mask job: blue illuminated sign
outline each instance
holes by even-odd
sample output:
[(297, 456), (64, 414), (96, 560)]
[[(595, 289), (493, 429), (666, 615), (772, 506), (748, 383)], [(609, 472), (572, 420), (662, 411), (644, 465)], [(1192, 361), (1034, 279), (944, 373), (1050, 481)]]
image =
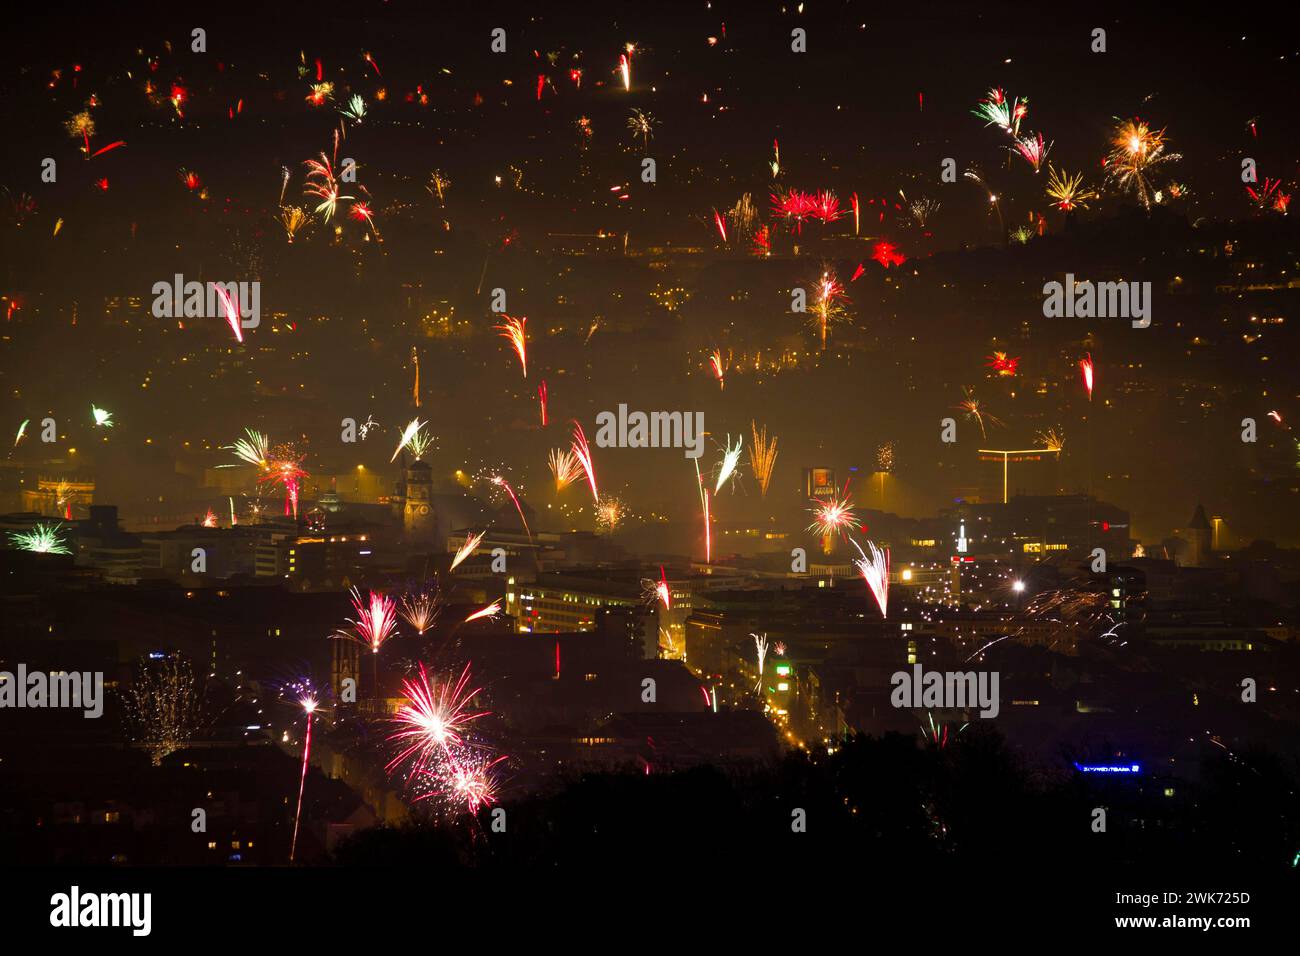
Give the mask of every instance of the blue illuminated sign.
[(1076, 762), (1074, 765), (1079, 772), (1086, 773), (1129, 774), (1140, 774), (1140, 765), (1136, 764), (1123, 765), (1101, 764), (1081, 764)]

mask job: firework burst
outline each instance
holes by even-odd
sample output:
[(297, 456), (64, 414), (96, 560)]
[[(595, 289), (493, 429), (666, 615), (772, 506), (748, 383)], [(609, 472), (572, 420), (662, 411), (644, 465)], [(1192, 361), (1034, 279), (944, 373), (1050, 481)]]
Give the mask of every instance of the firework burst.
[(906, 262), (907, 258), (894, 243), (882, 240), (873, 244), (872, 259), (878, 262), (886, 269), (899, 266)]
[(385, 767), (390, 774), (406, 765), (406, 776), (408, 780), (428, 769), (441, 758), (449, 756), (463, 745), (465, 735), (473, 721), (485, 716), (488, 712), (472, 710), (472, 701), (482, 688), (470, 688), (470, 668), (467, 664), (457, 679), (431, 678), (424, 665), (420, 663), (417, 678), (404, 680), (402, 689), (405, 700), (394, 714), (393, 721), (397, 729), (387, 739), (401, 748)]
[(429, 182), (426, 186), (426, 190), (437, 199), (440, 205), (445, 205), (445, 197), (446, 191), (451, 187), (451, 180), (445, 173), (440, 170), (435, 169), (430, 174)]
[(349, 98), (344, 106), (339, 109), (339, 113), (356, 124), (361, 124), (367, 113), (367, 107), (363, 97), (359, 95), (354, 95)]
[(877, 471), (883, 474), (888, 474), (893, 472), (894, 466), (894, 443), (891, 441), (886, 441), (878, 446), (877, 453)]
[(643, 148), (648, 148), (648, 140), (652, 138), (654, 126), (658, 125), (652, 114), (633, 108), (627, 123), (627, 127), (634, 138), (642, 138)]
[(410, 447), (412, 442), (420, 432), (426, 423), (420, 422), (418, 416), (405, 426), (400, 436), (399, 443), (390, 459), (390, 463), (394, 462), (400, 453), (405, 449)]
[(1071, 174), (1063, 170), (1056, 170), (1049, 162), (1049, 175), (1046, 187), (1046, 195), (1053, 200), (1052, 206), (1063, 212), (1073, 212), (1076, 208), (1087, 209), (1087, 202), (1098, 198), (1098, 192), (1083, 185), (1083, 173)]
[(1002, 89), (996, 88), (989, 91), (985, 99), (980, 102), (972, 112), (978, 117), (985, 120), (985, 126), (996, 126), (1014, 138), (1019, 136), (1020, 123), (1027, 114), (1027, 98), (1010, 100)]
[(354, 587), (350, 592), (356, 618), (347, 620), (353, 626), (350, 631), (340, 630), (333, 637), (352, 641), (370, 649), (373, 654), (377, 654), (385, 643), (398, 636), (396, 603), (392, 598), (378, 591), (369, 591), (368, 600), (363, 600), (358, 589)]
[(200, 723), (202, 711), (201, 700), (190, 662), (180, 655), (168, 655), (158, 660), (143, 659), (138, 666), (135, 677), (123, 700), (128, 734), (134, 741), (147, 749), (155, 766), (160, 766), (164, 758), (184, 746), (191, 738)]
[(991, 425), (1002, 426), (1003, 422), (995, 416), (985, 411), (980, 401), (974, 397), (973, 390), (965, 387), (964, 392), (965, 396), (964, 400), (956, 406), (957, 409), (965, 412), (967, 417), (977, 422), (981, 430), (981, 437), (986, 439), (986, 423)]
[(14, 550), (26, 551), (31, 553), (64, 555), (71, 554), (71, 550), (60, 534), (61, 524), (50, 525), (37, 524), (28, 532), (9, 532), (8, 536)]
[(1286, 215), (1288, 211), (1291, 196), (1281, 191), (1282, 180), (1266, 177), (1258, 189), (1253, 186), (1246, 186), (1246, 191), (1257, 211), (1261, 213), (1271, 211)]
[(811, 310), (811, 322), (819, 333), (821, 351), (826, 349), (829, 329), (833, 324), (847, 319), (847, 313), (843, 306), (848, 298), (844, 288), (832, 270), (825, 267), (815, 286), (815, 295)]
[(841, 210), (839, 201), (835, 193), (830, 190), (822, 190), (813, 195), (809, 204), (809, 212), (812, 217), (817, 219), (825, 225), (840, 219), (844, 214)]
[(813, 217), (817, 199), (813, 195), (794, 189), (790, 189), (783, 193), (779, 192), (770, 195), (774, 215), (783, 218), (793, 233), (801, 234), (804, 221)]
[(286, 239), (289, 244), (293, 243), (299, 232), (303, 230), (311, 221), (306, 211), (298, 206), (282, 207), (277, 220), (285, 231)]
[(492, 769), (508, 758), (504, 755), (492, 756), (477, 749), (464, 749), (442, 768), (423, 770), (419, 776), (430, 784), (431, 789), (418, 797), (413, 802), (437, 798), (443, 798), (464, 804), (465, 809), (473, 816), (484, 806), (489, 806), (496, 802), (499, 784)]
[(548, 464), (554, 479), (557, 494), (570, 484), (583, 476), (583, 467), (572, 450), (558, 449), (551, 449), (548, 458)]
[(242, 461), (265, 470), (269, 468), (270, 443), (267, 436), (250, 428), (245, 429), (246, 438), (238, 439), (232, 446), (222, 446), (222, 450), (231, 450)]
[(746, 192), (727, 213), (725, 219), (731, 223), (733, 233), (738, 244), (744, 243), (752, 237), (759, 222), (759, 212), (752, 200), (751, 194)]
[(92, 113), (88, 109), (71, 115), (64, 123), (64, 127), (69, 136), (75, 139), (82, 139), (84, 146), (84, 151), (89, 158), (89, 142), (95, 135), (95, 123)]
[(259, 483), (271, 486), (278, 484), (283, 486), (285, 493), (284, 515), (297, 516), (302, 480), (310, 475), (301, 467), (305, 457), (290, 444), (281, 444), (272, 449), (264, 474), (259, 477)]
[(323, 105), (328, 102), (333, 100), (334, 86), (333, 82), (323, 81), (311, 85), (309, 91), (305, 99), (308, 104), (314, 107), (318, 107)]
[(430, 629), (436, 621), (442, 609), (440, 592), (421, 589), (404, 595), (401, 601), (400, 614), (405, 621), (421, 635)]
[(941, 209), (941, 204), (937, 201), (923, 197), (911, 202), (908, 208), (912, 219), (916, 226), (923, 230), (927, 227), (929, 220)]
[(1014, 377), (1018, 372), (1020, 357), (1011, 357), (1004, 351), (995, 351), (986, 362), (986, 367), (990, 368), (1000, 377)]
[(671, 610), (671, 592), (667, 581), (665, 568), (661, 564), (661, 578), (657, 581), (648, 578), (641, 581), (643, 594), (648, 604), (653, 605), (657, 603), (662, 604), (665, 611)]
[(626, 506), (619, 498), (607, 495), (595, 504), (595, 512), (596, 528), (598, 532), (606, 534), (613, 533), (622, 523), (627, 514)]
[(719, 468), (714, 490), (715, 496), (726, 483), (730, 479), (735, 475), (742, 451), (743, 437), (738, 435), (736, 446), (730, 445), (730, 435), (726, 439), (726, 445), (724, 449), (724, 456)]
[(1180, 154), (1166, 152), (1165, 130), (1154, 131), (1142, 120), (1117, 121), (1111, 136), (1112, 149), (1105, 160), (1107, 181), (1119, 191), (1133, 193), (1147, 210), (1152, 204), (1155, 195), (1149, 179), (1152, 173), (1166, 164), (1181, 159)]
[(341, 200), (351, 200), (355, 197), (341, 195), (339, 184), (335, 174), (333, 162), (322, 152), (319, 160), (306, 160), (307, 173), (304, 194), (321, 200), (313, 212), (323, 215), (324, 222), (328, 222), (337, 211), (337, 203)]
[(434, 437), (425, 433), (422, 430), (415, 433), (407, 444), (407, 447), (415, 461), (423, 460), (428, 452), (432, 447), (434, 443)]
[(720, 350), (714, 348), (709, 357), (710, 369), (719, 382), (720, 390), (725, 389), (725, 374), (726, 370), (722, 354)]
[(847, 487), (840, 495), (836, 495), (825, 501), (814, 501), (815, 507), (811, 509), (814, 519), (807, 530), (828, 539), (837, 535), (845, 536), (847, 531), (857, 526), (857, 520), (852, 499), (847, 493)]
[(1036, 436), (1036, 440), (1042, 443), (1047, 451), (1058, 453), (1063, 450), (1064, 438), (1061, 432), (1056, 429), (1049, 429), (1039, 432)]
[(369, 227), (376, 241), (382, 242), (382, 238), (374, 222), (374, 214), (371, 206), (368, 202), (355, 201), (348, 211), (349, 218), (359, 222), (365, 222)]
[(1009, 148), (1012, 153), (1021, 156), (1033, 169), (1035, 173), (1039, 172), (1042, 164), (1051, 148), (1051, 143), (1044, 144), (1043, 134), (1039, 133), (1032, 136), (1017, 137), (1013, 146)]

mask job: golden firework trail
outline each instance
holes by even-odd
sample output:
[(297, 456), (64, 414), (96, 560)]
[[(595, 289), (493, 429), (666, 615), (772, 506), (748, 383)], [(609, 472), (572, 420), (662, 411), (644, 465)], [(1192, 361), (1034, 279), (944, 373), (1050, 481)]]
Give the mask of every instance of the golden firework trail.
[(483, 608), (471, 614), (465, 619), (465, 623), (484, 618), (492, 618), (500, 613), (502, 606), (500, 598), (492, 602)]
[(419, 357), (417, 349), (413, 346), (411, 350), (411, 359), (414, 371), (414, 379), (412, 393), (414, 405), (418, 410), (420, 405)]
[(518, 319), (502, 314), (503, 323), (495, 327), (502, 337), (510, 341), (520, 361), (524, 378), (527, 378), (527, 363), (525, 325), (527, 318), (522, 317)]
[(475, 551), (487, 533), (487, 528), (484, 531), (477, 534), (473, 534), (469, 535), (457, 551), (449, 567), (449, 572), (452, 571)]
[(1063, 435), (1057, 429), (1049, 429), (1039, 433), (1036, 437), (1036, 440), (1042, 443), (1049, 452), (1059, 452), (1063, 449), (1064, 441)]
[(303, 208), (295, 206), (282, 207), (278, 219), (284, 229), (288, 243), (292, 244), (297, 234), (311, 222), (310, 218)]
[(403, 450), (408, 447), (424, 425), (417, 417), (410, 422), (403, 431), (398, 445), (390, 459), (391, 464)]
[(762, 498), (766, 496), (777, 456), (777, 437), (773, 436), (769, 442), (765, 426), (760, 430), (752, 419), (751, 421), (752, 442), (749, 452), (749, 458), (752, 470), (759, 483)]
[(441, 610), (441, 603), (437, 592), (420, 591), (414, 594), (404, 596), (401, 601), (400, 614), (420, 635), (424, 634), (435, 622)]
[(557, 494), (574, 481), (582, 477), (584, 473), (582, 465), (572, 450), (552, 449), (549, 454), (548, 464), (555, 481), (555, 486)]

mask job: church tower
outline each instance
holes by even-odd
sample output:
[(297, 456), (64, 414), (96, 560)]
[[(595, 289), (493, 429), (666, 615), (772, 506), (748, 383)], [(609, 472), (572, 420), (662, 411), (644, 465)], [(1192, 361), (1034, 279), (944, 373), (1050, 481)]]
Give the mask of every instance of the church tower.
[(1189, 545), (1186, 556), (1185, 565), (1192, 567), (1201, 567), (1206, 566), (1211, 555), (1212, 541), (1212, 529), (1202, 505), (1198, 504), (1186, 532), (1186, 539)]
[(417, 459), (406, 469), (405, 482), (405, 498), (403, 516), (404, 530), (408, 543), (433, 545), (437, 523), (432, 501), (432, 471), (429, 465)]

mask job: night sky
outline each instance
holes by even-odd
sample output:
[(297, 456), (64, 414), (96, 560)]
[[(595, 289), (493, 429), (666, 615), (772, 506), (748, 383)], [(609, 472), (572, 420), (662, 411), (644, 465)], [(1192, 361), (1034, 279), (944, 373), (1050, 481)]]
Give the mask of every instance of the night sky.
[[(164, 6), (126, 18), (92, 11), (20, 24), (0, 75), (5, 184), (13, 213), (3, 235), (7, 302), (5, 416), (14, 423), (51, 413), (108, 500), (140, 515), (159, 495), (203, 508), (173, 473), (220, 463), (220, 449), (250, 425), (303, 443), (321, 476), (387, 462), (384, 447), (342, 448), (333, 434), (342, 416), (375, 417), (388, 437), (409, 418), (410, 347), (419, 345), (440, 473), (508, 469), (526, 496), (543, 494), (546, 449), (565, 443), (568, 423), (617, 406), (705, 410), (714, 453), (756, 419), (781, 437), (780, 495), (762, 504), (741, 484), (726, 518), (795, 520), (806, 507), (798, 470), (813, 464), (869, 471), (880, 443), (896, 442), (898, 509), (915, 514), (998, 491), (997, 471), (936, 443), (938, 424), (971, 388), (1004, 424), (996, 440), (1015, 446), (1052, 427), (1068, 438), (1057, 490), (1088, 490), (1131, 510), (1138, 535), (1157, 542), (1181, 526), (1200, 500), (1224, 513), (1240, 540), (1300, 531), (1292, 519), (1277, 523), (1278, 483), (1291, 479), (1287, 436), (1243, 460), (1234, 423), (1297, 399), (1285, 369), (1295, 349), (1287, 325), (1270, 331), (1267, 365), (1237, 329), (1259, 313), (1285, 311), (1280, 294), (1160, 302), (1169, 279), (1183, 271), (1211, 282), (1196, 256), (1250, 230), (1283, 230), (1283, 246), (1245, 248), (1275, 271), (1295, 270), (1287, 218), (1253, 211), (1239, 176), (1243, 155), (1290, 192), (1298, 169), (1289, 105), (1297, 54), (1265, 14), (1204, 20), (1157, 11), (943, 5), (916, 10), (861, 4), (584, 5), (579, 9), (360, 3), (327, 12), (309, 7), (207, 12)], [(995, 86), (1029, 101), (1025, 128), (1053, 143), (1048, 160), (1102, 189), (1102, 161), (1116, 119), (1141, 117), (1183, 157), (1160, 174), (1188, 191), (1149, 215), (1113, 189), (1074, 215), (1075, 236), (1042, 194), (1047, 168), (1036, 174), (970, 111)], [(283, 315), (233, 350), (222, 327), (104, 321), (104, 299), (140, 295), (177, 272), (202, 279), (260, 277), (264, 311)], [(719, 241), (712, 219), (748, 192), (765, 222), (777, 187), (861, 196), (863, 225), (855, 245), (849, 216), (794, 237), (784, 226), (768, 262)], [(1042, 319), (1040, 283), (1090, 270), (1156, 284), (1156, 325), (1136, 334), (1115, 323)], [(282, 168), (291, 173), (283, 204), (303, 206), (304, 161), (330, 151), (342, 125), (338, 156), (356, 158), (382, 244), (346, 212), (307, 228), (291, 248), (277, 223)], [(602, 454), (605, 481), (639, 514), (688, 523), (693, 476), (674, 455)], [(813, 282), (826, 264), (845, 282), (850, 314), (825, 355), (788, 307), (789, 288)], [(494, 330), (486, 294), (507, 288), (510, 314), (529, 316), (530, 377), (523, 381)], [(625, 233), (635, 260), (552, 259), (550, 233)], [(706, 369), (712, 348), (746, 359), (801, 351), (799, 368), (771, 375), (739, 367), (721, 392)], [(1077, 360), (1091, 352), (1099, 364), (1093, 465), (1085, 464)], [(93, 149), (127, 143), (91, 160), (63, 126), (95, 95)], [(430, 310), (454, 307), (464, 336), (425, 340), (411, 326)], [(990, 381), (984, 360), (997, 349), (1022, 356), (1020, 381)], [(116, 431), (90, 435), (80, 419), (91, 401), (115, 411)], [(625, 128), (632, 108), (651, 113), (656, 123), (648, 151)], [(547, 379), (556, 429), (536, 428), (536, 382)], [(314, 109), (305, 102), (318, 62), (335, 100)], [(890, 272), (869, 259), (882, 238), (908, 257)], [(907, 203), (926, 197), (940, 206), (923, 229), (908, 218)], [(1042, 215), (1044, 235), (1020, 249), (1006, 237)], [(369, 104), (363, 123), (344, 121), (337, 109), (355, 92)], [(451, 178), (444, 209), (424, 189), (433, 168)], [(617, 56), (634, 43), (631, 91), (621, 88)], [(994, 217), (985, 190), (959, 173), (974, 168), (1000, 200)], [(691, 299), (669, 313), (659, 295), (686, 288)], [(208, 53), (189, 52), (189, 29), (206, 28)], [(657, 159), (657, 183), (639, 182), (642, 155)], [(808, 53), (789, 52), (792, 28), (808, 30)], [(490, 30), (507, 30), (507, 53), (490, 54)], [(937, 181), (943, 158), (955, 158), (958, 182)], [(58, 160), (57, 183), (38, 179), (45, 156)], [(1107, 53), (1089, 52), (1095, 26), (1107, 30)], [(650, 264), (652, 248), (698, 251)], [(685, 530), (663, 542), (684, 551), (695, 545)], [(185, 91), (179, 112), (167, 100), (174, 85)], [(779, 141), (781, 174), (768, 170)], [(594, 130), (584, 149), (578, 119)]]

